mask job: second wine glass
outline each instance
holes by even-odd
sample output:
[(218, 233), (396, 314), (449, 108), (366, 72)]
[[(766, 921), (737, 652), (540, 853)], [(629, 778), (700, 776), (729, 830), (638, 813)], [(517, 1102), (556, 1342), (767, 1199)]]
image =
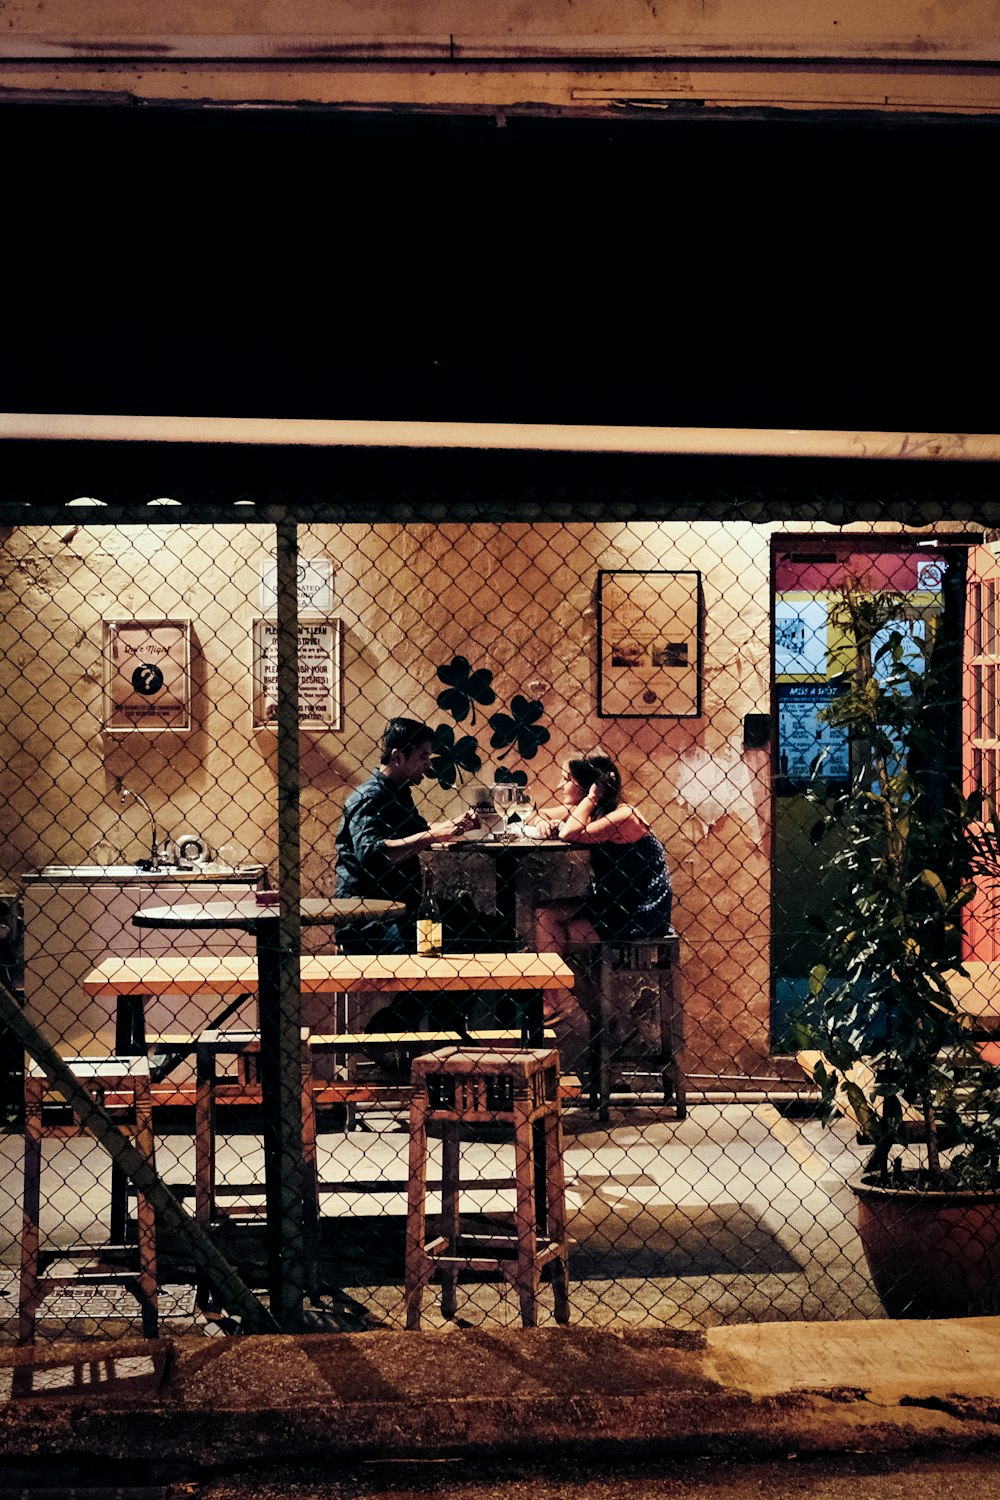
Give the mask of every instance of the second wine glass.
[(494, 806), (502, 821), (501, 839), (505, 843), (510, 843), (510, 832), (507, 820), (511, 809), (515, 802), (518, 788), (509, 783), (498, 783), (493, 786), (492, 793)]

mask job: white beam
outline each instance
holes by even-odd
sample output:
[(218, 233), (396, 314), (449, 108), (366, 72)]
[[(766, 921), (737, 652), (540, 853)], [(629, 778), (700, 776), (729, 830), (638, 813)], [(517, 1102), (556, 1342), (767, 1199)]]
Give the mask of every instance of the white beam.
[(984, 462), (1000, 460), (1000, 434), (983, 434), (735, 428), (571, 425), (527, 423), (428, 422), (20, 413), (0, 413), (0, 441), (72, 441), (369, 448), (393, 448), (727, 456), (837, 458)]

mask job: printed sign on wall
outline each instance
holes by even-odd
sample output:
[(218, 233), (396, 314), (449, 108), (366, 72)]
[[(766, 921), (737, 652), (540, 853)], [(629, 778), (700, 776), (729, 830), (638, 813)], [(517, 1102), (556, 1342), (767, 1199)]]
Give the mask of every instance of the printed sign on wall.
[[(337, 729), (341, 728), (340, 659), (340, 641), (341, 623), (337, 617), (322, 620), (298, 621), (299, 726)], [(277, 626), (273, 620), (259, 619), (254, 622), (253, 649), (253, 722), (255, 729), (276, 725), (278, 713)]]
[[(302, 612), (327, 613), (333, 606), (333, 565), (331, 559), (300, 559), (297, 564), (298, 611)], [(277, 562), (271, 558), (260, 563), (260, 608), (263, 613), (270, 614), (275, 612), (277, 604)]]
[(190, 651), (190, 623), (186, 621), (156, 620), (109, 620), (104, 622), (104, 730), (109, 733), (183, 731), (191, 730)]
[(802, 789), (815, 775), (827, 782), (846, 780), (850, 774), (850, 745), (847, 728), (826, 723), (822, 711), (829, 709), (846, 688), (843, 681), (799, 684), (781, 683), (777, 685), (778, 715), (779, 773), (778, 790), (785, 792)]

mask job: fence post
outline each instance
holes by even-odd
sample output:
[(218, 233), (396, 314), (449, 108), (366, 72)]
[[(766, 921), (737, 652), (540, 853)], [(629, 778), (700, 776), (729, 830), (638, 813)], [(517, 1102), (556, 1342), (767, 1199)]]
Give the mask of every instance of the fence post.
[[(272, 1312), (282, 1328), (290, 1332), (302, 1326), (305, 1276), (305, 1240), (302, 1155), (300, 955), (301, 951), (300, 782), (298, 639), (298, 542), (296, 521), (286, 513), (276, 519), (277, 607), (277, 720), (278, 880), (281, 899), (276, 952), (266, 955), (262, 948), (259, 961), (274, 965), (279, 1006), (275, 1049), (262, 1049), (261, 1062), (266, 1095), (278, 1105), (265, 1119), (265, 1149), (273, 1152), (278, 1170), (267, 1179), (275, 1184), (267, 1203), (267, 1230)], [(262, 974), (262, 992), (269, 992)]]

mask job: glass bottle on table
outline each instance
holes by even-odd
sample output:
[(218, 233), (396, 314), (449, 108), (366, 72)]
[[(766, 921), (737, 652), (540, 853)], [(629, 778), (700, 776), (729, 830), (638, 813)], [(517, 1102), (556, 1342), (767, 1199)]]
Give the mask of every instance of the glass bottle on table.
[(434, 891), (434, 881), (433, 872), (427, 868), (424, 873), (421, 899), (418, 907), (416, 924), (417, 932), (417, 954), (421, 956), (439, 956), (443, 951), (443, 929), (441, 917)]

